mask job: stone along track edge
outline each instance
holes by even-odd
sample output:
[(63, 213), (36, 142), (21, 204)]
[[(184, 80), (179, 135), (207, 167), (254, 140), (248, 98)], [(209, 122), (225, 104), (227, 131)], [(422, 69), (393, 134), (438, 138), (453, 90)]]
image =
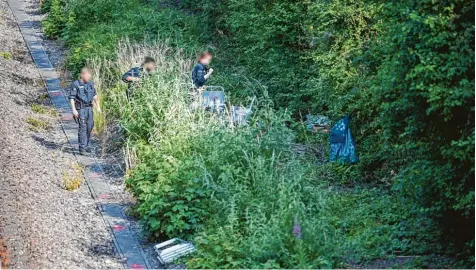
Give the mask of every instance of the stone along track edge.
[(94, 157), (78, 155), (76, 149), (77, 143), (77, 126), (73, 119), (69, 103), (60, 85), (60, 81), (55, 69), (52, 65), (47, 54), (42, 44), (42, 39), (37, 33), (27, 13), (22, 7), (22, 1), (18, 0), (7, 0), (9, 6), (14, 15), (21, 33), (37, 69), (41, 77), (45, 84), (47, 92), (51, 101), (54, 106), (60, 113), (61, 117), (60, 124), (68, 142), (73, 147), (75, 156), (78, 162), (85, 167), (84, 174), (85, 179), (91, 194), (112, 237), (117, 254), (121, 257), (124, 267), (131, 269), (151, 269), (150, 265), (140, 244), (137, 236), (130, 226), (125, 214), (123, 204), (122, 197), (111, 189), (104, 176), (104, 171), (100, 163)]

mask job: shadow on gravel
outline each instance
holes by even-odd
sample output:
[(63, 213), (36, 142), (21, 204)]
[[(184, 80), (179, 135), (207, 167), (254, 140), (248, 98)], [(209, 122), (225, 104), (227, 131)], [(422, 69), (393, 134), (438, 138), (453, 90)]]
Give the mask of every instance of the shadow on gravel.
[(114, 245), (113, 241), (105, 241), (104, 243), (93, 245), (84, 245), (84, 249), (86, 250), (87, 254), (93, 257), (98, 257), (96, 256), (104, 257), (108, 257), (112, 259), (110, 260), (120, 260), (120, 258), (112, 247), (114, 247)]
[(36, 135), (32, 135), (31, 137), (36, 141), (40, 143), (43, 146), (48, 149), (55, 150), (60, 149), (62, 152), (70, 154), (74, 154), (74, 149), (68, 144), (70, 143), (60, 144), (59, 144), (53, 141), (51, 141)]
[(122, 178), (124, 175), (122, 171), (117, 168), (117, 165), (111, 164), (106, 164), (102, 163), (101, 165), (103, 170), (104, 175), (111, 178)]
[(122, 179), (124, 175), (121, 171), (118, 171), (115, 167), (115, 165), (108, 164), (99, 159), (97, 159), (97, 164), (87, 165), (84, 167), (88, 170), (94, 173), (96, 173), (100, 174), (107, 180), (116, 180), (118, 179), (122, 181)]

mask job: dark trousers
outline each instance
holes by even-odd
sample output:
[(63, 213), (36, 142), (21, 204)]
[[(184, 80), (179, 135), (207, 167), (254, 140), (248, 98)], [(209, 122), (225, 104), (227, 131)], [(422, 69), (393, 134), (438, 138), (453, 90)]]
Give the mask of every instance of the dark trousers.
[(88, 148), (91, 132), (94, 126), (93, 110), (92, 107), (85, 107), (78, 110), (79, 114), (79, 125), (78, 132), (79, 150), (84, 150), (87, 146)]
[(139, 83), (137, 82), (129, 82), (128, 85), (128, 87), (126, 91), (126, 95), (127, 99), (129, 102), (132, 101), (134, 95), (135, 89), (139, 87)]
[(131, 101), (133, 92), (133, 88), (130, 84), (132, 83), (129, 83), (129, 85), (126, 91), (126, 97), (128, 101)]

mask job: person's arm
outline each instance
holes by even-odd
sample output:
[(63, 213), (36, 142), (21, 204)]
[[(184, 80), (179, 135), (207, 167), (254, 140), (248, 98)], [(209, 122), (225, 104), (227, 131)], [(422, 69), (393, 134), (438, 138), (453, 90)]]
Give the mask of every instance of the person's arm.
[(72, 110), (72, 112), (73, 116), (77, 118), (79, 115), (79, 114), (75, 106), (75, 100), (77, 93), (77, 89), (74, 84), (71, 85), (71, 89), (69, 97)]
[(93, 88), (94, 92), (93, 101), (92, 99), (93, 105), (96, 109), (98, 113), (101, 113), (101, 111), (99, 99), (97, 94), (97, 90), (95, 89), (94, 84), (95, 83), (91, 82), (91, 87)]
[(128, 82), (139, 81), (140, 79), (141, 78), (135, 77), (133, 75), (136, 71), (135, 72), (135, 68), (133, 68), (127, 72), (123, 75), (122, 79), (124, 82)]
[(75, 107), (75, 101), (74, 99), (70, 99), (71, 106), (72, 108), (72, 112), (73, 116), (77, 118), (79, 115), (79, 114), (76, 108)]
[(208, 79), (211, 75), (213, 73), (213, 69), (211, 67), (208, 72), (206, 72), (208, 73), (204, 75), (205, 80), (209, 80)]
[(98, 113), (101, 113), (100, 103), (99, 100), (98, 95), (95, 95), (93, 98), (93, 103), (96, 108)]

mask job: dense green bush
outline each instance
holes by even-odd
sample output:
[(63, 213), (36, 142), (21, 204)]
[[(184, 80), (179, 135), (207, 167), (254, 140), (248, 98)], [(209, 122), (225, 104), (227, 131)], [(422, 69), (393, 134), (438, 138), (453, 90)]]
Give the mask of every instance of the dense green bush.
[(46, 13), (50, 12), (51, 8), (52, 0), (42, 0), (44, 1), (40, 1), (40, 9), (41, 13)]
[[(395, 181), (395, 188), (415, 200), (415, 211), (423, 212), (437, 219), (447, 231), (448, 239), (456, 240), (460, 250), (468, 250), (462, 243), (474, 240), (474, 234), (456, 233), (461, 225), (473, 232), (474, 222), (474, 17), (474, 3), (460, 0), (440, 2), (430, 0), (393, 2), (373, 1), (226, 1), (202, 0), (198, 6), (195, 1), (185, 1), (183, 5), (190, 8), (199, 6), (204, 23), (203, 28), (208, 30), (204, 38), (214, 40), (219, 46), (221, 54), (229, 54), (225, 59), (233, 59), (233, 64), (245, 69), (245, 73), (264, 81), (278, 106), (286, 106), (295, 111), (311, 111), (336, 118), (350, 113), (361, 161), (357, 166), (357, 179)], [(231, 71), (237, 69), (218, 62)], [(237, 90), (240, 85), (232, 85)]]
[[(130, 152), (136, 152), (139, 161), (130, 174), (128, 182), (138, 201), (137, 212), (144, 222), (145, 228), (159, 238), (180, 236), (194, 241), (199, 249), (187, 263), (188, 268), (286, 268), (337, 267), (345, 264), (341, 256), (357, 261), (389, 256), (396, 251), (405, 253), (424, 254), (436, 247), (428, 242), (439, 235), (433, 224), (421, 225), (429, 220), (414, 216), (398, 197), (382, 196), (382, 190), (352, 194), (326, 190), (330, 171), (325, 167), (316, 167), (311, 159), (299, 159), (291, 150), (294, 134), (285, 123), (291, 120), (289, 113), (274, 110), (266, 96), (260, 98), (249, 126), (233, 127), (226, 123), (227, 117), (219, 118), (212, 114), (190, 109), (187, 99), (188, 88), (179, 70), (172, 68), (185, 66), (182, 61), (164, 66), (162, 71), (143, 84), (130, 104), (116, 109), (116, 113), (128, 135)], [(116, 99), (115, 104), (123, 104), (124, 90), (121, 86), (108, 95)], [(293, 236), (293, 228), (297, 223), (300, 227), (301, 238)], [(156, 58), (177, 61), (172, 52), (169, 56)], [(427, 245), (413, 245), (422, 241)]]
[[(470, 256), (474, 247), (474, 225), (474, 22), (474, 3), (461, 0), (439, 2), (431, 0), (390, 2), (337, 0), (333, 1), (218, 1), (212, 0), (159, 2), (131, 0), (70, 1), (51, 0), (49, 17), (44, 23), (46, 33), (52, 37), (62, 37), (68, 47), (68, 65), (74, 72), (92, 59), (117, 60), (117, 43), (125, 36), (134, 41), (159, 39), (172, 48), (179, 48), (189, 53), (208, 48), (215, 52), (213, 84), (220, 84), (230, 91), (233, 102), (245, 102), (249, 95), (261, 95), (264, 88), (272, 99), (263, 99), (256, 118), (276, 129), (263, 133), (262, 126), (255, 123), (247, 128), (228, 130), (200, 114), (190, 113), (184, 121), (173, 121), (185, 110), (184, 88), (176, 83), (189, 83), (184, 70), (169, 70), (171, 54), (166, 56), (159, 66), (159, 72), (173, 76), (169, 79), (159, 76), (144, 87), (135, 107), (129, 107), (120, 96), (124, 86), (117, 85), (117, 77), (126, 67), (116, 67), (98, 78), (104, 79), (105, 98), (126, 131), (129, 146), (140, 161), (128, 180), (139, 201), (138, 211), (148, 229), (159, 236), (177, 234), (196, 238), (199, 249), (198, 255), (188, 263), (190, 267), (289, 267), (342, 266), (338, 256), (352, 256), (357, 260), (378, 258), (398, 254), (428, 254), (432, 252)], [(290, 140), (326, 142), (327, 138), (312, 138), (303, 132), (298, 118), (310, 110), (337, 119), (346, 114), (351, 115), (351, 128), (356, 140), (361, 162), (353, 166), (325, 165), (316, 168), (294, 156), (289, 150)], [(295, 216), (286, 211), (298, 211), (304, 231), (309, 222), (319, 224), (319, 228), (333, 235), (331, 240), (291, 240), (287, 232)], [(382, 198), (376, 198), (382, 190), (371, 192), (359, 190), (355, 196), (345, 192), (327, 193), (321, 187), (329, 182), (336, 184), (367, 184), (392, 183), (394, 190)], [(285, 201), (294, 196), (301, 207), (283, 210), (280, 200)], [(277, 254), (250, 258), (258, 249)], [(248, 218), (247, 213), (264, 215), (259, 222)], [(270, 184), (283, 178), (292, 182), (282, 186)], [(444, 240), (446, 250), (435, 246), (436, 239)], [(268, 195), (287, 193), (278, 199), (265, 200)], [(374, 198), (367, 203), (358, 194), (365, 194)], [(317, 197), (322, 204), (315, 206), (310, 200)], [(318, 244), (331, 251), (324, 256)], [(254, 223), (271, 230), (267, 231), (254, 228)], [(460, 265), (473, 266), (471, 258)], [(335, 241), (342, 241), (345, 247), (336, 247)], [(260, 183), (246, 182), (257, 176)], [(260, 185), (272, 186), (269, 191), (261, 189)], [(343, 207), (350, 202), (354, 207)], [(284, 211), (281, 217), (276, 210)], [(442, 230), (434, 229), (437, 223)]]
[(436, 5), (431, 1), (419, 1), (417, 5), (409, 0), (386, 5), (384, 17), (392, 26), (382, 41), (387, 44), (386, 48), (379, 48), (374, 51), (383, 58), (374, 88), (374, 93), (379, 93), (380, 108), (382, 115), (380, 119), (385, 138), (393, 147), (385, 151), (395, 156), (401, 156), (406, 158), (396, 161), (402, 165), (396, 180), (395, 188), (403, 191), (417, 200), (420, 210), (440, 220), (447, 230), (447, 236), (463, 248), (465, 241), (474, 240), (474, 233), (462, 232), (459, 228), (464, 227), (472, 231), (474, 227), (474, 52), (474, 4), (467, 1), (452, 1)]
[(62, 37), (69, 49), (67, 56), (67, 66), (76, 74), (86, 63), (88, 59), (97, 58), (113, 59), (116, 55), (115, 48), (120, 39), (126, 36), (133, 40), (141, 41), (145, 39), (155, 40), (158, 35), (168, 42), (172, 46), (181, 45), (189, 51), (197, 52), (200, 48), (199, 41), (194, 37), (199, 34), (196, 21), (193, 17), (181, 16), (180, 11), (157, 12), (151, 7), (144, 4), (138, 0), (121, 0), (117, 1), (107, 0), (96, 1), (90, 0), (71, 0), (67, 1), (59, 0), (51, 0), (51, 10), (47, 18), (43, 23), (46, 34), (52, 38)]
[[(133, 101), (120, 109), (119, 118), (129, 138), (132, 151), (136, 153), (139, 161), (130, 174), (128, 182), (138, 201), (137, 212), (144, 222), (145, 228), (159, 238), (180, 236), (189, 239), (195, 239), (200, 251), (188, 264), (191, 268), (244, 267), (292, 267), (297, 265), (308, 268), (314, 265), (328, 267), (339, 263), (335, 256), (337, 233), (325, 214), (326, 208), (325, 190), (315, 183), (315, 167), (310, 164), (302, 164), (294, 158), (290, 149), (294, 134), (285, 124), (290, 119), (287, 113), (273, 110), (267, 97), (259, 100), (254, 117), (249, 126), (232, 127), (225, 116), (219, 118), (213, 114), (191, 109), (187, 101), (188, 88), (179, 72), (172, 72), (166, 67), (162, 72), (151, 78), (137, 90)], [(292, 231), (295, 220), (299, 220), (303, 237), (297, 241), (294, 237)], [(120, 104), (125, 97), (116, 89), (111, 95), (117, 99), (116, 104)], [(168, 61), (173, 61), (174, 57), (169, 55)], [(177, 62), (176, 66), (182, 66), (184, 62)]]
[(47, 19), (43, 21), (42, 25), (45, 32), (48, 37), (52, 38), (58, 38), (61, 34), (65, 25), (66, 21), (65, 11), (64, 6), (65, 2), (61, 0), (50, 0), (45, 2), (43, 8), (42, 6), (44, 12), (49, 12)]

